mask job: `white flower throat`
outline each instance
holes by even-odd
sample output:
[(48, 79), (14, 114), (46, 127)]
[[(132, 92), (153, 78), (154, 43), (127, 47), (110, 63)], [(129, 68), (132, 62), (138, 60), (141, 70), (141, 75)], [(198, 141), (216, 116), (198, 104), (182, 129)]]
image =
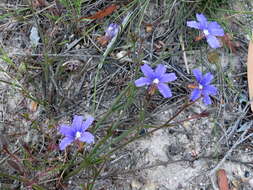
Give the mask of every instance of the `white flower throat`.
[(153, 84), (158, 84), (160, 82), (159, 79), (155, 78), (153, 81)]
[(81, 136), (81, 132), (77, 131), (75, 137), (75, 139), (79, 139)]
[(203, 85), (199, 84), (198, 88), (201, 90), (203, 89)]
[(209, 31), (206, 29), (204, 30), (203, 31), (203, 32), (206, 36), (209, 35)]

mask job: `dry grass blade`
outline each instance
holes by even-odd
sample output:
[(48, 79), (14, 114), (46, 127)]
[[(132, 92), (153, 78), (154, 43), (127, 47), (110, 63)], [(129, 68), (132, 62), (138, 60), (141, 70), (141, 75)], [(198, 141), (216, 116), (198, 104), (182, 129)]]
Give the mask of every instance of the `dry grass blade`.
[(8, 148), (8, 144), (9, 144), (7, 139), (4, 135), (0, 134), (0, 141), (2, 145), (3, 150), (4, 149), (7, 149)]
[(23, 172), (19, 164), (16, 162), (12, 160), (7, 160), (7, 162), (11, 167), (17, 171), (22, 175), (23, 175)]
[[(248, 52), (247, 70), (248, 85), (249, 91), (249, 96), (250, 100), (252, 100), (253, 96), (253, 42), (252, 39), (249, 43)], [(253, 111), (253, 102), (251, 101), (251, 111)]]

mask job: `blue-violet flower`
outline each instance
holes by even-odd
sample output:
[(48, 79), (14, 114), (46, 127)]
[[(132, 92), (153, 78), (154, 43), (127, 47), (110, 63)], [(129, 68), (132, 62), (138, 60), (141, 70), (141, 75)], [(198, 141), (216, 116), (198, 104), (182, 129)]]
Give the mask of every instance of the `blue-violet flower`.
[(211, 104), (211, 98), (208, 96), (211, 95), (216, 95), (217, 93), (217, 88), (210, 84), (213, 78), (213, 76), (211, 73), (207, 73), (204, 75), (202, 75), (202, 73), (199, 69), (195, 69), (194, 68), (193, 73), (197, 81), (197, 85), (192, 92), (190, 98), (190, 100), (194, 101), (203, 96), (203, 103), (209, 105), (207, 104)]
[(217, 48), (222, 46), (221, 45), (219, 41), (216, 37), (217, 36), (224, 36), (224, 31), (220, 25), (216, 22), (208, 22), (206, 18), (203, 14), (196, 14), (197, 20), (198, 21), (189, 21), (187, 22), (187, 26), (193, 28), (197, 29), (202, 30), (204, 36), (207, 40), (208, 44), (213, 48)]
[(146, 77), (142, 77), (135, 81), (135, 85), (138, 87), (147, 85), (148, 86), (153, 86), (153, 85), (157, 88), (163, 96), (164, 98), (168, 98), (172, 96), (171, 90), (167, 84), (166, 83), (176, 80), (177, 78), (175, 74), (176, 73), (166, 73), (166, 68), (164, 65), (160, 64), (157, 66), (155, 70), (154, 70), (146, 64), (144, 64), (141, 68), (142, 71), (145, 76)]
[(105, 36), (109, 39), (112, 39), (119, 31), (119, 25), (114, 23), (111, 23), (108, 27), (105, 32)]
[(59, 132), (65, 136), (61, 141), (59, 146), (61, 151), (62, 150), (63, 150), (69, 145), (73, 142), (77, 140), (78, 141), (89, 143), (89, 144), (94, 142), (94, 136), (90, 133), (86, 131), (89, 126), (91, 125), (94, 120), (94, 118), (93, 117), (89, 117), (84, 123), (83, 120), (83, 116), (79, 116), (75, 115), (73, 119), (73, 121), (71, 125), (66, 125), (64, 124), (60, 125), (60, 129)]

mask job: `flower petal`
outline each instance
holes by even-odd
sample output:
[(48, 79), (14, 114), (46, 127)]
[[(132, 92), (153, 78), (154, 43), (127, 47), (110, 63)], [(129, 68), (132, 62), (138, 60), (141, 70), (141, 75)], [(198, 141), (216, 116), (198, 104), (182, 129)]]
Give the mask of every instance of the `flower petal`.
[(187, 26), (192, 28), (199, 29), (200, 29), (200, 24), (198, 22), (194, 21), (187, 21)]
[(145, 77), (142, 77), (140, 78), (135, 81), (135, 85), (138, 87), (151, 84), (151, 80), (150, 79)]
[(86, 121), (82, 123), (82, 127), (80, 128), (82, 128), (82, 132), (86, 130), (92, 123), (94, 120), (94, 118), (90, 116), (91, 117), (88, 117)]
[(207, 105), (212, 104), (211, 99), (208, 95), (205, 95), (203, 98), (203, 103)]
[(200, 83), (202, 79), (202, 72), (198, 69), (193, 69), (192, 71), (198, 83)]
[(119, 25), (114, 23), (111, 23), (108, 27), (105, 32), (106, 33), (105, 36), (106, 36), (110, 39), (111, 39), (118, 33), (119, 29)]
[(163, 83), (160, 83), (157, 85), (158, 89), (165, 99), (166, 98), (170, 98), (172, 95), (171, 91), (168, 85)]
[(202, 14), (196, 14), (197, 20), (198, 21), (199, 21), (201, 25), (207, 26), (208, 21), (207, 20), (205, 16), (201, 13)]
[(210, 35), (219, 36), (224, 36), (224, 31), (222, 27), (216, 22), (210, 22), (208, 25), (208, 31), (212, 34)]
[(218, 39), (214, 36), (210, 34), (211, 35), (206, 36), (208, 44), (211, 45), (209, 46), (213, 48), (217, 48), (221, 47), (221, 45)]
[(141, 69), (143, 73), (146, 77), (151, 78), (154, 76), (154, 72), (152, 68), (146, 64), (145, 63), (142, 67), (141, 65)]
[(161, 76), (160, 82), (167, 83), (165, 82), (170, 82), (176, 80), (177, 78), (175, 74), (176, 73), (171, 73), (167, 74), (167, 73), (163, 75), (162, 74), (162, 78)]
[(83, 116), (74, 115), (73, 122), (72, 123), (72, 127), (77, 131), (81, 131), (81, 128), (83, 120)]
[(72, 138), (66, 137), (62, 139), (59, 145), (60, 150), (64, 150), (67, 146), (73, 142), (75, 140)]
[(160, 77), (162, 75), (166, 72), (166, 67), (164, 65), (161, 64), (157, 65), (157, 66), (155, 70), (155, 73), (156, 77)]
[(194, 101), (198, 99), (199, 97), (200, 99), (201, 94), (201, 90), (197, 88), (195, 88), (192, 92), (190, 98), (190, 100)]
[(210, 84), (214, 76), (210, 73), (206, 73), (202, 78), (201, 82), (199, 83), (204, 86), (205, 86)]
[(61, 127), (60, 128), (59, 132), (67, 137), (74, 137), (75, 131), (75, 129), (74, 129), (68, 125), (63, 124), (59, 126)]
[(212, 95), (216, 95), (217, 93), (217, 88), (215, 86), (211, 85), (207, 85), (203, 90), (203, 94), (206, 95), (210, 95), (208, 94)]
[(79, 139), (80, 141), (85, 142), (89, 144), (93, 143), (94, 141), (94, 137), (91, 133), (87, 132), (83, 132), (81, 137)]

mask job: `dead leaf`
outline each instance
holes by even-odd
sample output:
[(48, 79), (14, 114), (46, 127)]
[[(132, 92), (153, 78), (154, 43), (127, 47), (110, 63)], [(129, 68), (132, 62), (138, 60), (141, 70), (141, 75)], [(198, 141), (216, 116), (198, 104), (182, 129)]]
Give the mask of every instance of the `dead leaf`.
[(202, 40), (205, 36), (204, 34), (201, 34), (195, 38), (195, 41), (198, 41)]
[(49, 6), (49, 3), (45, 0), (36, 0), (32, 1), (32, 4), (33, 8), (44, 7)]
[(223, 169), (219, 169), (221, 170), (218, 170), (217, 174), (218, 182), (219, 190), (229, 190), (228, 177), (227, 179), (226, 171)]
[(90, 20), (97, 19), (101, 19), (113, 13), (118, 7), (116, 4), (113, 4), (100, 11), (96, 12), (93, 16), (87, 17), (81, 17), (79, 20), (79, 21), (85, 19), (92, 19)]
[(227, 34), (223, 35), (225, 36), (220, 37), (221, 40), (224, 45), (230, 49), (233, 53), (237, 53), (236, 50), (237, 44), (233, 42), (233, 37), (231, 35)]
[(102, 46), (105, 46), (108, 42), (110, 39), (106, 36), (101, 36), (97, 38), (98, 43)]
[[(253, 41), (251, 40), (250, 40), (248, 49), (248, 53), (247, 68), (247, 77), (248, 81), (249, 95), (249, 99), (252, 100), (253, 98)], [(251, 111), (253, 111), (253, 102), (251, 102)]]
[(151, 24), (146, 24), (146, 32), (150, 33), (151, 32), (153, 31), (153, 25)]
[(71, 60), (67, 61), (61, 65), (64, 67), (65, 67), (66, 71), (74, 71), (78, 69), (78, 67), (83, 63), (79, 60)]
[(30, 107), (29, 107), (31, 112), (35, 112), (36, 111), (38, 107), (38, 103), (34, 101), (32, 101)]

